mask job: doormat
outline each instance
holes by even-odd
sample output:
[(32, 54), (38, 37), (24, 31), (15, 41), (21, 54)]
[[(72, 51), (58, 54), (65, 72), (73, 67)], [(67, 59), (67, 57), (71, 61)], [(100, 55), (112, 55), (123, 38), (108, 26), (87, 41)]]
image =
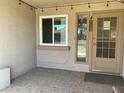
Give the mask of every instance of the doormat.
[(120, 76), (107, 75), (99, 74), (90, 73), (86, 73), (85, 75), (85, 79), (83, 79), (87, 82), (93, 82), (102, 84), (106, 84), (118, 86), (124, 86), (124, 78), (123, 78)]

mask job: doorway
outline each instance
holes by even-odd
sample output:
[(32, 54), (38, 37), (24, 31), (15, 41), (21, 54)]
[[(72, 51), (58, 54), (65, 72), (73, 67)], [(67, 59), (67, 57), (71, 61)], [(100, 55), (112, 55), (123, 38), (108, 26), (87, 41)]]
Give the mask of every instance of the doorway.
[[(88, 63), (92, 72), (104, 73), (115, 74), (120, 74), (122, 70), (122, 32), (122, 13), (120, 12), (96, 12), (92, 13), (92, 17), (88, 15), (88, 13), (85, 15), (79, 14), (77, 18), (77, 36), (76, 51), (77, 49), (76, 56), (77, 62)], [(92, 19), (92, 20), (90, 19), (91, 17)]]
[(119, 74), (121, 71), (121, 64), (122, 48), (121, 46), (122, 42), (122, 38), (121, 33), (122, 35), (122, 31), (121, 27), (122, 23), (121, 19), (122, 17), (121, 13), (117, 13), (118, 12), (114, 13), (99, 13), (93, 14), (93, 31), (92, 36), (93, 34), (92, 43), (92, 61), (92, 71), (100, 72), (105, 73), (113, 73)]

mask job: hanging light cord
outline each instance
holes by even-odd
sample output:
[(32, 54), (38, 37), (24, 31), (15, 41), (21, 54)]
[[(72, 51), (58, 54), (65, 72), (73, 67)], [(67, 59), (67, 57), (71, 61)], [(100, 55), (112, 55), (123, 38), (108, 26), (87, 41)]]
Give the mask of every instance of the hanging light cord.
[[(102, 3), (106, 3), (110, 2), (108, 3), (113, 2), (121, 2), (118, 0), (109, 0), (107, 1), (103, 1), (95, 2), (83, 3), (74, 4), (68, 5), (58, 5), (57, 7), (63, 7), (74, 6), (86, 5), (89, 4), (87, 5), (96, 4)], [(49, 7), (41, 7), (45, 9), (48, 8), (57, 8), (55, 7), (57, 6), (49, 6), (51, 7), (47, 6)]]
[(30, 4), (23, 1), (24, 0), (19, 0), (19, 5), (23, 4), (22, 3), (30, 7), (32, 8), (30, 9), (38, 9), (36, 7)]
[(57, 9), (55, 10), (57, 11), (59, 7), (70, 7), (70, 5), (72, 10), (74, 6), (88, 5), (89, 8), (91, 8), (91, 4), (98, 4), (103, 3), (107, 3), (106, 6), (109, 6), (110, 2), (118, 2), (122, 3), (121, 0), (114, 0), (102, 1), (96, 2), (82, 3), (73, 4), (69, 5), (71, 4), (61, 5), (56, 6), (42, 7), (36, 7), (23, 1), (24, 0), (19, 0), (19, 5), (21, 5), (21, 3), (25, 4), (29, 6), (34, 9), (37, 9), (38, 8), (42, 10), (43, 11), (45, 10), (43, 9), (53, 8)]

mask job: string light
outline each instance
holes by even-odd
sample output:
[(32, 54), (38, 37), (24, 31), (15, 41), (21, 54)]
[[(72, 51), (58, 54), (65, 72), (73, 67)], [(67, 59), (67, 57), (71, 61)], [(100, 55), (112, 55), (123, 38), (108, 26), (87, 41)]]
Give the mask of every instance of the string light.
[(105, 6), (109, 7), (110, 5), (110, 1), (107, 1), (107, 5)]
[(58, 11), (58, 7), (56, 5), (56, 11)]
[(27, 3), (22, 0), (19, 0), (19, 3), (17, 4), (21, 5), (24, 4), (30, 7), (31, 10), (36, 9), (36, 7), (31, 5)]
[(89, 2), (88, 4), (88, 8), (91, 8), (91, 6)]
[(42, 7), (42, 12), (44, 12), (44, 9)]
[[(106, 3), (106, 1), (98, 1), (100, 2), (95, 2), (85, 3), (81, 3), (70, 5), (65, 5), (53, 6), (43, 7), (44, 9), (55, 8), (56, 8), (56, 11), (58, 11), (58, 7), (71, 7), (71, 10), (73, 10), (73, 6), (79, 6), (88, 4), (88, 8), (91, 8), (91, 4), (95, 4)], [(112, 1), (107, 1), (107, 2), (106, 6), (110, 6), (110, 2), (120, 2), (117, 0), (110, 0)], [(38, 7), (41, 9), (43, 8)]]
[(120, 3), (124, 4), (124, 1), (120, 1)]
[[(81, 3), (70, 5), (66, 5), (68, 4), (64, 5), (54, 6), (44, 7), (40, 8), (42, 7), (36, 7), (31, 5), (27, 3), (22, 0), (19, 0), (19, 5), (23, 4), (22, 3), (27, 5), (31, 7), (30, 9), (33, 10), (34, 9), (38, 9), (36, 8), (43, 9), (40, 11), (44, 12), (44, 9), (52, 8), (56, 8), (56, 11), (58, 11), (58, 7), (71, 7), (71, 10), (73, 10), (73, 6), (79, 6), (88, 4), (88, 8), (91, 8), (91, 4), (95, 4), (106, 3), (106, 1), (93, 2), (87, 3)], [(110, 2), (117, 2), (124, 3), (124, 1), (118, 0), (110, 0), (112, 1), (107, 1), (106, 7), (107, 5), (107, 7), (110, 6)]]
[(23, 4), (21, 2), (21, 0), (19, 0), (19, 5)]
[(32, 10), (33, 10), (33, 7), (29, 8)]
[(73, 5), (71, 5), (71, 10), (73, 10)]

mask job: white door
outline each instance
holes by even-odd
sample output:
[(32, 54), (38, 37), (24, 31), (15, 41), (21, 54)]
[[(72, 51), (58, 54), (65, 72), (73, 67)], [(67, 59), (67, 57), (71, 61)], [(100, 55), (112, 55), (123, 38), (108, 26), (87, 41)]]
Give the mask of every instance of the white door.
[(119, 74), (121, 70), (121, 54), (122, 56), (121, 47), (122, 49), (121, 44), (122, 39), (121, 34), (121, 26), (122, 22), (121, 19), (122, 21), (121, 17), (122, 19), (121, 13), (99, 13), (101, 14), (95, 13), (97, 14), (93, 14), (93, 45), (92, 62), (92, 71), (96, 71), (104, 73), (113, 73), (117, 74), (117, 73)]

